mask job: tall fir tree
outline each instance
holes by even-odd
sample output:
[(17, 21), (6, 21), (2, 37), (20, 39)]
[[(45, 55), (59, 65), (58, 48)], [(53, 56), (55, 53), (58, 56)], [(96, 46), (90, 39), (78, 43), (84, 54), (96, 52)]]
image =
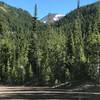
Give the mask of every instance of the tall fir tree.
[(33, 80), (36, 80), (37, 83), (38, 79), (38, 73), (39, 75), (38, 70), (37, 57), (37, 31), (36, 33), (37, 27), (37, 4), (35, 4), (34, 13), (34, 17), (32, 17), (32, 20), (33, 26), (31, 35), (29, 48), (28, 55), (30, 65), (29, 63), (29, 65), (33, 68), (29, 68), (32, 69), (33, 75)]
[(3, 32), (2, 25), (0, 21), (0, 34), (4, 33)]

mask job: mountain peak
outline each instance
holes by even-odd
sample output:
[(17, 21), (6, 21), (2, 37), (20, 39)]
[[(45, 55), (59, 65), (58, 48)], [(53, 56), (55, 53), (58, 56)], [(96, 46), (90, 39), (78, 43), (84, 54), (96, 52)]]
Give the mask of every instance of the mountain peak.
[(41, 21), (44, 23), (53, 23), (57, 21), (58, 21), (66, 15), (62, 14), (59, 14), (55, 13), (57, 14), (53, 13), (48, 13), (48, 15), (42, 18)]

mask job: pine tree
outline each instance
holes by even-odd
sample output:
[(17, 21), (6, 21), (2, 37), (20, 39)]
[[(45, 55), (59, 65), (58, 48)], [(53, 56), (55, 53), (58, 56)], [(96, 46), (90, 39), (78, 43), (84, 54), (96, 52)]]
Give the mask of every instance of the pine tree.
[[(34, 17), (32, 19), (33, 27), (31, 35), (29, 47), (28, 55), (29, 63), (32, 65), (28, 65), (33, 67), (32, 68), (33, 75), (34, 77), (33, 78), (35, 77), (37, 81), (38, 79), (38, 73), (39, 75), (38, 71), (39, 71), (37, 63), (37, 42), (38, 44), (37, 39), (37, 31), (36, 33), (37, 27), (36, 29), (37, 23), (37, 4), (35, 4)], [(31, 67), (29, 67), (29, 68), (30, 68)], [(30, 73), (31, 73), (31, 72), (30, 71)]]
[(0, 34), (2, 34), (3, 33), (2, 24), (0, 22)]

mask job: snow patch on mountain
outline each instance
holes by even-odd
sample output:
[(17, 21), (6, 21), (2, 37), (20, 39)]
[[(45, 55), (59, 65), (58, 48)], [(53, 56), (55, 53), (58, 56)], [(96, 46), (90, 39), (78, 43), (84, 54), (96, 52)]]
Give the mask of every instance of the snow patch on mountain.
[(58, 21), (59, 20), (66, 15), (61, 14), (58, 14), (54, 16), (56, 17), (53, 18), (54, 21)]

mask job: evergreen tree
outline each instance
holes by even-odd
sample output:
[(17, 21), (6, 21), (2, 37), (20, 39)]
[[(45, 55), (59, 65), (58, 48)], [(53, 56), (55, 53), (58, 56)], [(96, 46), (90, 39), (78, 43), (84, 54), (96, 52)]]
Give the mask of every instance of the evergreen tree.
[(37, 31), (36, 33), (37, 27), (37, 5), (35, 5), (34, 16), (32, 19), (33, 27), (33, 28), (30, 39), (29, 49), (28, 53), (29, 65), (30, 63), (32, 67), (33, 77), (34, 79), (32, 80), (36, 80), (37, 83), (39, 76), (39, 71), (37, 63), (38, 59), (37, 61), (37, 37), (38, 39), (37, 35)]
[[(0, 34), (2, 33), (4, 35), (0, 35), (0, 81), (2, 83), (14, 85), (19, 85), (24, 84), (28, 85), (32, 84), (45, 85), (53, 85), (58, 84), (71, 80), (77, 80), (86, 79), (86, 77), (93, 80), (97, 80), (99, 83), (99, 72), (98, 68), (99, 64), (99, 55), (98, 51), (100, 51), (99, 44), (100, 46), (100, 37), (99, 18), (97, 14), (100, 10), (97, 10), (97, 4), (95, 4), (81, 8), (79, 6), (79, 1), (78, 4), (78, 10), (76, 10), (70, 13), (60, 20), (52, 24), (44, 24), (38, 20), (37, 19), (37, 5), (35, 5), (35, 10), (33, 19), (26, 11), (24, 11), (21, 9), (17, 9), (9, 6), (5, 4), (7, 7), (5, 8), (11, 12), (4, 13), (6, 12), (1, 11), (0, 20)], [(6, 7), (4, 5), (0, 3), (1, 4), (0, 6)]]
[(4, 33), (3, 32), (2, 25), (0, 21), (0, 34)]

